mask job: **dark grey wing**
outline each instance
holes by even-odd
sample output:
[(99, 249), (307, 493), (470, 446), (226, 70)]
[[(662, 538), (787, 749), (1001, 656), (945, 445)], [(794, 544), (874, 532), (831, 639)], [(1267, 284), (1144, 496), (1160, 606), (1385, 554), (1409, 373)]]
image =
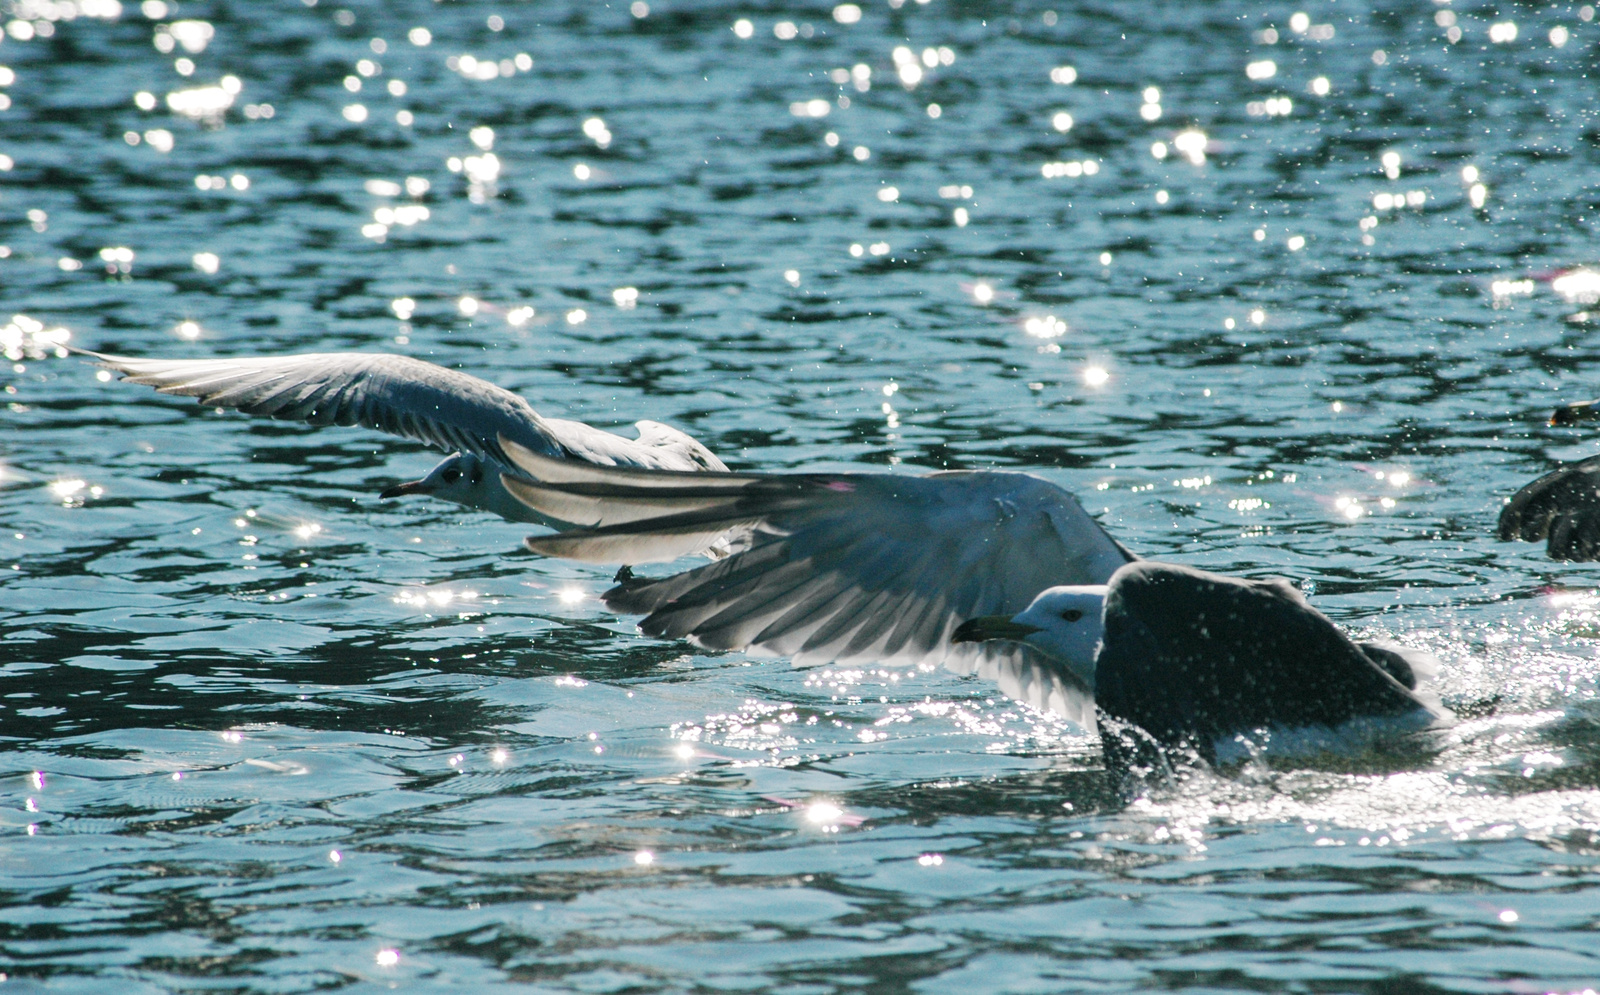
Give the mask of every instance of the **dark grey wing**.
[(1141, 562), (1120, 569), (1110, 582), (1105, 606), (1103, 643), (1096, 659), (1095, 700), (1106, 715), (1139, 727), (1167, 747), (1186, 741), (1205, 752), (1217, 738), (1266, 727), (1337, 726), (1352, 719), (1438, 714), (1390, 671), (1395, 660), (1376, 661), (1283, 581), (1246, 581), (1175, 565)]
[(518, 395), (480, 379), (421, 360), (391, 354), (337, 353), (199, 360), (144, 359), (77, 350), (130, 382), (148, 385), (163, 393), (196, 397), (202, 405), (236, 409), (252, 415), (307, 422), (312, 425), (358, 425), (452, 450), (466, 450), (510, 465), (498, 439), (503, 436), (533, 450), (558, 455), (562, 448), (541, 417)]
[(1590, 561), (1600, 558), (1600, 455), (1547, 473), (1521, 488), (1501, 511), (1498, 524), (1499, 540), (1547, 541), (1547, 552), (1555, 560)]
[(750, 648), (793, 657), (800, 663), (939, 661), (949, 655), (951, 630), (970, 616), (1019, 613), (1044, 587), (1104, 582), (1130, 558), (1064, 489), (1026, 474), (994, 472), (951, 472), (919, 477), (883, 474), (785, 474), (671, 473), (601, 468), (551, 460), (508, 446), (514, 462), (540, 484), (505, 478), (507, 489), (544, 515), (589, 527), (527, 540), (528, 547), (543, 554), (590, 561), (635, 563), (684, 555), (733, 529), (747, 536), (742, 551), (709, 565), (661, 579), (629, 578), (603, 597), (613, 610), (644, 614), (641, 631), (717, 649)]

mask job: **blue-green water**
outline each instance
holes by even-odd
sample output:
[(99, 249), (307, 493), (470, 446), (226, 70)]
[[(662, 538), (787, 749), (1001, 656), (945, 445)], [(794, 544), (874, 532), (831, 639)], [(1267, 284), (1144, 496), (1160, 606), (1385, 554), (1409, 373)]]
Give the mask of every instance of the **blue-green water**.
[[(1600, 342), (1586, 304), (1548, 277), (1595, 259), (1600, 153), (1594, 11), (1574, 6), (924, 3), (789, 6), (704, 3), (17, 3), (0, 44), (0, 290), (7, 364), (0, 436), (0, 963), (6, 990), (237, 991), (518, 986), (541, 991), (1580, 991), (1600, 978), (1600, 747), (1595, 566), (1560, 565), (1490, 535), (1502, 500), (1537, 471), (1600, 449), (1589, 431), (1543, 427), (1553, 404), (1600, 395)], [(55, 354), (60, 328), (86, 348), (188, 357), (363, 348), (428, 357), (520, 391), (540, 410), (618, 428), (647, 417), (686, 428), (735, 466), (1028, 467), (1071, 488), (1135, 552), (1243, 575), (1290, 577), (1341, 623), (1437, 652), (1445, 701), (1472, 714), (1429, 754), (1390, 764), (1253, 767), (1124, 804), (1103, 784), (1093, 741), (945, 672), (814, 670), (643, 639), (595, 603), (608, 574), (520, 553), (521, 526), (427, 502), (379, 503), (377, 490), (425, 471), (436, 455), (372, 433), (253, 421), (97, 378), (93, 366)]]

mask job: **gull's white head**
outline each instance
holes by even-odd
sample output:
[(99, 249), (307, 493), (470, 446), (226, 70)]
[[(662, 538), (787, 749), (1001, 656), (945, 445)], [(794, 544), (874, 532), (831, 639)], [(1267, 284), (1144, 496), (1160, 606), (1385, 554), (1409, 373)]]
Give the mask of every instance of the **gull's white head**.
[[(484, 484), (491, 476), (484, 460), (470, 453), (454, 453), (443, 460), (421, 479), (393, 486), (381, 492), (380, 498), (385, 499), (412, 494), (422, 494), (477, 508), (485, 507)], [(497, 471), (492, 477), (493, 488), (500, 489)]]
[(1013, 616), (989, 616), (974, 618), (962, 623), (951, 636), (954, 643), (1000, 639), (1027, 643), (1055, 661), (1065, 665), (1088, 689), (1094, 689), (1095, 659), (1103, 632), (1103, 612), (1107, 589), (1104, 584), (1051, 587), (1037, 595), (1027, 609)]
[(500, 480), (506, 469), (496, 461), (469, 453), (454, 453), (443, 460), (421, 479), (393, 486), (380, 493), (380, 498), (387, 499), (413, 494), (420, 494), (449, 501), (472, 509), (486, 511), (511, 521), (551, 525), (551, 521), (511, 495)]

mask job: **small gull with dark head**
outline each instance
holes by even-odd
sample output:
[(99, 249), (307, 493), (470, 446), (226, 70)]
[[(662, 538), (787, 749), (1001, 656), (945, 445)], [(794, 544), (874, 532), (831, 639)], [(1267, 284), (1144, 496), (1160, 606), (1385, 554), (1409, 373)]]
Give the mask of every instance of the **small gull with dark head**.
[(516, 521), (559, 526), (507, 493), (501, 478), (521, 474), (504, 454), (501, 437), (544, 456), (596, 464), (676, 471), (727, 470), (724, 464), (701, 443), (675, 428), (653, 421), (637, 421), (638, 439), (628, 439), (577, 421), (543, 417), (522, 397), (487, 381), (422, 360), (394, 354), (347, 352), (193, 360), (138, 358), (73, 349), (131, 382), (151, 386), (161, 393), (196, 397), (201, 404), (318, 426), (358, 425), (455, 451), (421, 479), (387, 488), (379, 497), (425, 494)]

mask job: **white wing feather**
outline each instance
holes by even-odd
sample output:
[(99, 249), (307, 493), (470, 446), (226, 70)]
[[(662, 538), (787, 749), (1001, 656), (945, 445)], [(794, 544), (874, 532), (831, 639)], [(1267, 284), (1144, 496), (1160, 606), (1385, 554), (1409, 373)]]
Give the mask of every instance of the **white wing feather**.
[(678, 470), (727, 469), (709, 450), (682, 432), (654, 422), (639, 422), (640, 440), (630, 440), (576, 421), (543, 418), (520, 396), (479, 378), (418, 359), (392, 354), (347, 352), (197, 360), (125, 357), (75, 349), (131, 382), (152, 386), (161, 393), (196, 397), (202, 404), (239, 410), (252, 415), (302, 421), (315, 426), (358, 425), (452, 450), (468, 451), (511, 466), (498, 440), (502, 436), (537, 452), (608, 465), (619, 464)]

